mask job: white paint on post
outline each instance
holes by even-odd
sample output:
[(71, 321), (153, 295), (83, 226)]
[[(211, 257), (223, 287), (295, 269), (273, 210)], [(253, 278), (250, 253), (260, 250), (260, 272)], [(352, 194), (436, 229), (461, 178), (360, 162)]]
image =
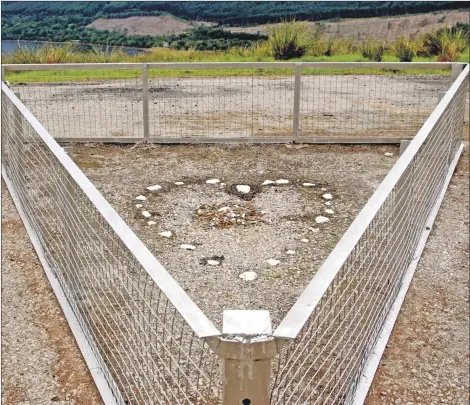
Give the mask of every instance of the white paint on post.
[(221, 379), (223, 383), (222, 400), (222, 405), (239, 405), (244, 403), (259, 404), (268, 404), (270, 396), (271, 370), (271, 360), (278, 354), (279, 342), (272, 335), (271, 319), (268, 311), (254, 310), (225, 310), (223, 318), (223, 336), (219, 341), (217, 353), (222, 362)]

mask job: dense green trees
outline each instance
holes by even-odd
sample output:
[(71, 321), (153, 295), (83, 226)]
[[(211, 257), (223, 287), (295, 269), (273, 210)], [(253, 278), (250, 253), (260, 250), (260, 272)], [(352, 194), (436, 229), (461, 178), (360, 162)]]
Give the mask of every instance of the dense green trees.
[(221, 25), (246, 25), (280, 21), (294, 16), (297, 20), (314, 20), (340, 18), (368, 17), (433, 11), (437, 10), (461, 8), (465, 4), (456, 1), (380, 2), (198, 2), (140, 2), (136, 1), (124, 2), (77, 2), (38, 2), (2, 2), (2, 39), (42, 40), (56, 42), (75, 41), (88, 43), (129, 46), (143, 48), (161, 46), (165, 43), (176, 49), (190, 49), (206, 50), (225, 49), (235, 46), (248, 46), (265, 37), (256, 34), (234, 33), (218, 28), (200, 27), (187, 33), (165, 37), (141, 36), (128, 36), (120, 32), (100, 31), (85, 27), (97, 18), (121, 18), (139, 15), (161, 15), (165, 13), (171, 13), (178, 17), (194, 20), (212, 21)]

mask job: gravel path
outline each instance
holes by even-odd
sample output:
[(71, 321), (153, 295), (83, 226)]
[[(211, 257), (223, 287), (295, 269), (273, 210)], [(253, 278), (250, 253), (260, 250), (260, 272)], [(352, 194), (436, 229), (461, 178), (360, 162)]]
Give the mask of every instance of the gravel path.
[(436, 405), (440, 404), (465, 405), (469, 403), (469, 288), (469, 158), (467, 141), (466, 152), (459, 163), (440, 210), (434, 227), (412, 282), (377, 374), (365, 405), (403, 404), (410, 405)]
[(28, 238), (24, 227), (5, 186), (2, 181), (2, 348), (2, 405), (98, 405), (102, 402), (75, 341), (40, 263)]

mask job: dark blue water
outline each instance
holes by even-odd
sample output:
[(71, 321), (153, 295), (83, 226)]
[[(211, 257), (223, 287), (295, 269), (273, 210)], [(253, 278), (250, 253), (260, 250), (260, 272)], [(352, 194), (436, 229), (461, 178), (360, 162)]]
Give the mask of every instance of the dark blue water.
[[(17, 49), (19, 44), (23, 47), (34, 48), (39, 48), (50, 43), (46, 42), (26, 41), (10, 40), (1, 40), (1, 50), (2, 54), (11, 54)], [(138, 48), (122, 47), (123, 51), (130, 55), (134, 55), (139, 54), (146, 51)], [(81, 50), (88, 50), (93, 49), (91, 45), (80, 44), (75, 46)], [(103, 50), (107, 49), (110, 52), (113, 48), (117, 48), (119, 47), (105, 46), (98, 46), (99, 49)], [(58, 46), (63, 44), (57, 43), (53, 43)]]

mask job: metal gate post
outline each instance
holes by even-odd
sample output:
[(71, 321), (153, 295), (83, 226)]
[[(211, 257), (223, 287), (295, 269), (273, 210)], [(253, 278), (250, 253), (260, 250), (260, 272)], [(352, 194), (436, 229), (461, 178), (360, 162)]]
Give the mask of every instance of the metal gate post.
[(301, 76), (302, 66), (299, 62), (296, 67), (294, 87), (294, 93), (293, 116), (293, 143), (298, 139), (300, 130), (300, 115), (299, 117), (300, 110), (300, 106), (301, 84)]
[(148, 92), (148, 66), (149, 65), (145, 64), (142, 69), (142, 94), (143, 116), (143, 129), (144, 143), (147, 143), (149, 138), (149, 115)]
[(223, 337), (219, 340), (218, 355), (222, 360), (222, 382), (223, 386), (222, 399), (222, 405), (268, 405), (270, 400), (271, 361), (279, 352), (278, 342), (272, 335), (271, 321), (268, 311), (248, 310), (226, 310), (223, 316)]

